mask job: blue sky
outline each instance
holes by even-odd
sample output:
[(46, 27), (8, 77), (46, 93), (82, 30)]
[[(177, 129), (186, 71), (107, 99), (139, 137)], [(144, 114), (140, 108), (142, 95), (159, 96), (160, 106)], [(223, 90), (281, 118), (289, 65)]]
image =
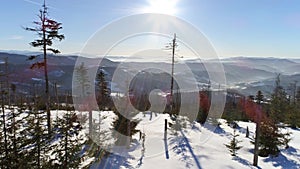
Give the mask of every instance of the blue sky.
[[(266, 57), (271, 56), (277, 57), (300, 58), (300, 1), (296, 0), (289, 0), (285, 1), (277, 0), (179, 0), (173, 0), (175, 3), (169, 3), (174, 9), (171, 14), (176, 16), (192, 24), (204, 34), (208, 38), (215, 48), (219, 56), (223, 57), (234, 56), (262, 56)], [(49, 16), (63, 23), (63, 32), (67, 38), (63, 41), (56, 44), (60, 48), (63, 54), (74, 53), (80, 52), (87, 40), (98, 30), (104, 26), (119, 18), (139, 13), (148, 12), (147, 10), (151, 4), (151, 0), (47, 0), (49, 7)], [(0, 50), (36, 50), (27, 44), (35, 38), (34, 33), (23, 31), (22, 26), (32, 26), (31, 22), (36, 19), (42, 0), (5, 0), (1, 1), (0, 12), (0, 25), (1, 29), (0, 42)]]

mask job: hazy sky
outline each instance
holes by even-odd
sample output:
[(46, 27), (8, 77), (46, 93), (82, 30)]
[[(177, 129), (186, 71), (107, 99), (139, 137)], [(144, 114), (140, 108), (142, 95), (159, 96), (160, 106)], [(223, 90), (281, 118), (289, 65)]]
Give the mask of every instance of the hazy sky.
[[(63, 29), (66, 39), (57, 45), (61, 50), (63, 54), (74, 53), (80, 52), (87, 40), (98, 30), (104, 26), (119, 18), (139, 13), (150, 12), (161, 12), (176, 16), (192, 24), (204, 34), (214, 46), (219, 56), (268, 56), (296, 58), (300, 58), (300, 0), (288, 0), (284, 1), (280, 0), (46, 0), (49, 7), (49, 16), (63, 23)], [(34, 33), (23, 31), (22, 26), (31, 26), (32, 21), (36, 20), (38, 12), (41, 6), (42, 0), (1, 0), (0, 11), (0, 25), (1, 29), (0, 40), (0, 50), (36, 50), (27, 44), (35, 38)]]

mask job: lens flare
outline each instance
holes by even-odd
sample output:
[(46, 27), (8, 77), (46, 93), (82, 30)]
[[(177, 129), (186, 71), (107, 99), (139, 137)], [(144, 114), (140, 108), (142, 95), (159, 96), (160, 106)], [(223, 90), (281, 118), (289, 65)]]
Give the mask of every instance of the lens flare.
[(148, 5), (140, 10), (142, 11), (140, 12), (145, 13), (157, 13), (162, 14), (175, 15), (178, 11), (177, 5), (179, 0), (147, 0)]

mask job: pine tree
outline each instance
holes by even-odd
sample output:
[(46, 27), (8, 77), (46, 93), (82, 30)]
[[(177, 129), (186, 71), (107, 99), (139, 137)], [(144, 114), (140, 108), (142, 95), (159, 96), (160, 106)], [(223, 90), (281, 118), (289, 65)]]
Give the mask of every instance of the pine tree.
[(280, 84), (280, 73), (277, 77), (275, 84), (275, 87), (272, 95), (271, 102), (270, 112), (270, 116), (274, 121), (275, 123), (284, 122), (285, 122), (286, 117), (287, 113), (287, 108), (289, 104), (289, 101), (288, 101), (286, 92), (282, 86)]
[(9, 151), (8, 155), (6, 158), (7, 161), (9, 161), (9, 167), (13, 168), (17, 168), (22, 159), (22, 155), (23, 155), (21, 150), (20, 145), (24, 140), (20, 134), (20, 129), (19, 127), (23, 121), (19, 119), (18, 115), (19, 116), (21, 111), (15, 112), (15, 110), (14, 108), (10, 108), (9, 112), (6, 113), (7, 130), (8, 149)]
[(283, 140), (285, 137), (285, 135), (280, 133), (275, 123), (270, 120), (266, 120), (261, 123), (260, 131), (261, 131), (259, 142), (260, 149), (259, 150), (259, 155), (265, 157), (270, 156), (268, 155), (276, 156), (279, 154), (280, 150), (279, 151), (279, 146), (284, 145), (288, 145)]
[[(7, 131), (7, 145), (8, 153), (1, 156), (1, 168), (18, 168), (22, 165), (22, 168), (43, 168), (43, 164), (47, 164), (46, 152), (46, 148), (45, 143), (48, 143), (48, 135), (45, 127), (46, 123), (46, 117), (44, 112), (40, 113), (44, 115), (44, 123), (40, 125), (40, 119), (37, 114), (32, 111), (26, 111), (20, 108), (16, 111), (14, 107), (8, 112), (6, 113)], [(42, 137), (42, 128), (44, 134)]]
[(286, 116), (285, 123), (289, 124), (290, 126), (291, 127), (295, 129), (298, 127), (300, 127), (300, 106), (297, 104), (291, 104), (287, 106), (287, 111)]
[(300, 104), (300, 87), (298, 87), (296, 96), (296, 100), (297, 104)]
[(91, 134), (92, 126), (92, 118), (93, 120), (92, 113), (92, 108), (89, 102), (89, 96), (91, 93), (90, 94), (88, 90), (89, 90), (91, 85), (90, 84), (88, 73), (88, 69), (84, 64), (84, 62), (82, 62), (79, 66), (75, 68), (75, 72), (74, 77), (76, 77), (77, 82), (78, 86), (77, 86), (81, 92), (80, 96), (79, 97), (79, 102), (83, 104), (83, 106), (81, 109), (81, 110), (88, 111), (89, 130), (89, 134)]
[(93, 124), (92, 133), (88, 136), (90, 137), (88, 141), (87, 139), (86, 146), (87, 144), (89, 148), (88, 148), (87, 152), (90, 157), (94, 157), (94, 162), (96, 162), (100, 161), (103, 157), (108, 155), (110, 153), (106, 150), (110, 149), (111, 145), (110, 144), (111, 134), (106, 130), (101, 128), (102, 125), (103, 127), (103, 122), (102, 120), (106, 119), (106, 116), (101, 116), (101, 114), (99, 111), (99, 119), (96, 121), (97, 120), (93, 120)]
[[(278, 75), (275, 83), (276, 85), (272, 97), (271, 104), (267, 106), (269, 106), (269, 117), (264, 114), (259, 114), (259, 115), (256, 121), (257, 125), (256, 129), (255, 144), (255, 152), (254, 165), (257, 164), (257, 153), (261, 156), (267, 156), (271, 155), (276, 157), (280, 151), (279, 146), (283, 145), (287, 146), (289, 141), (288, 137), (289, 133), (284, 134), (280, 132), (278, 127), (278, 123), (286, 121), (288, 112), (288, 108), (289, 104), (286, 93), (282, 86), (280, 84), (280, 75)], [(256, 101), (258, 105), (256, 112), (263, 113), (262, 105), (263, 96), (261, 92), (259, 91), (256, 96)]]
[[(62, 24), (48, 17), (48, 9), (46, 5), (44, 0), (44, 3), (40, 12), (38, 16), (38, 20), (33, 22), (35, 26), (33, 27), (26, 27), (25, 30), (33, 32), (37, 34), (39, 38), (35, 40), (30, 43), (31, 46), (39, 48), (43, 51), (43, 57), (42, 61), (38, 61), (32, 64), (31, 68), (39, 68), (43, 67), (44, 69), (45, 85), (45, 97), (44, 102), (46, 103), (47, 117), (47, 124), (49, 137), (50, 137), (51, 129), (50, 99), (49, 88), (48, 70), (48, 66), (47, 59), (48, 51), (57, 54), (61, 52), (59, 50), (52, 47), (54, 40), (58, 40), (60, 41), (64, 39), (65, 38), (63, 34), (59, 34), (59, 32), (62, 28)], [(37, 58), (37, 56), (31, 56), (27, 59), (32, 60)]]
[(105, 79), (105, 74), (103, 70), (100, 70), (98, 74), (96, 76), (98, 91), (98, 96), (97, 100), (99, 107), (100, 110), (105, 110), (109, 105), (110, 107), (110, 89), (108, 88), (108, 84), (106, 80)]
[[(131, 137), (139, 131), (135, 129), (138, 124), (138, 121), (136, 120), (130, 120), (125, 117), (120, 113), (116, 110), (113, 112), (115, 113), (117, 117), (116, 118), (113, 122), (113, 131), (114, 131), (113, 135), (120, 134), (123, 136), (128, 136), (130, 139), (131, 141)], [(117, 138), (116, 143), (116, 145), (124, 145), (128, 144), (127, 140), (126, 140), (122, 137), (115, 137)], [(135, 113), (132, 113), (132, 116), (135, 116)]]
[[(295, 128), (300, 127), (300, 87), (297, 92), (295, 91), (293, 92), (297, 93), (294, 97), (294, 102), (286, 106), (286, 117), (284, 122), (287, 124), (289, 124), (292, 128), (297, 129)], [(296, 88), (296, 87), (297, 86), (293, 87)]]
[(237, 137), (240, 135), (236, 134), (236, 130), (235, 129), (233, 130), (232, 139), (229, 144), (225, 144), (225, 145), (229, 150), (232, 156), (236, 156), (238, 150), (242, 148), (242, 146), (238, 146), (238, 144), (242, 141), (237, 140)]
[(88, 70), (84, 64), (84, 62), (82, 62), (79, 66), (75, 68), (75, 76), (78, 83), (78, 86), (76, 87), (79, 87), (81, 92), (81, 97), (83, 98), (87, 96), (88, 95), (87, 91), (90, 87), (90, 83), (88, 75)]
[(49, 161), (49, 157), (48, 155), (50, 151), (50, 140), (47, 129), (45, 126), (47, 125), (47, 116), (44, 111), (39, 111), (35, 109), (26, 113), (28, 114), (26, 115), (23, 120), (27, 123), (23, 125), (23, 130), (21, 131), (20, 132), (22, 136), (26, 136), (23, 141), (23, 146), (25, 150), (25, 155), (24, 160), (26, 160), (26, 165), (30, 168), (43, 168), (47, 165)]
[(51, 155), (54, 156), (54, 159), (51, 159), (51, 163), (50, 163), (52, 168), (59, 168), (63, 169), (68, 168), (79, 168), (81, 162), (82, 156), (82, 154), (80, 154), (82, 151), (84, 141), (83, 136), (80, 132), (82, 128), (79, 122), (78, 122), (76, 114), (73, 112), (68, 111), (60, 118), (59, 116), (54, 122), (54, 131), (57, 141), (51, 145), (52, 149), (53, 150)]

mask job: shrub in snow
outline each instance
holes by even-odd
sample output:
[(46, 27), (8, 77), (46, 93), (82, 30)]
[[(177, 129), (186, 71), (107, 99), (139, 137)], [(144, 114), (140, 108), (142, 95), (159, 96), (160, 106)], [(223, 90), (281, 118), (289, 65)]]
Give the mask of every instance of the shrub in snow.
[(236, 130), (234, 128), (234, 131), (232, 135), (233, 136), (232, 139), (229, 144), (225, 144), (225, 145), (229, 150), (232, 156), (236, 156), (238, 150), (242, 148), (242, 146), (238, 146), (238, 142), (239, 143), (242, 141), (238, 141), (237, 138), (237, 137), (240, 135), (236, 134)]

